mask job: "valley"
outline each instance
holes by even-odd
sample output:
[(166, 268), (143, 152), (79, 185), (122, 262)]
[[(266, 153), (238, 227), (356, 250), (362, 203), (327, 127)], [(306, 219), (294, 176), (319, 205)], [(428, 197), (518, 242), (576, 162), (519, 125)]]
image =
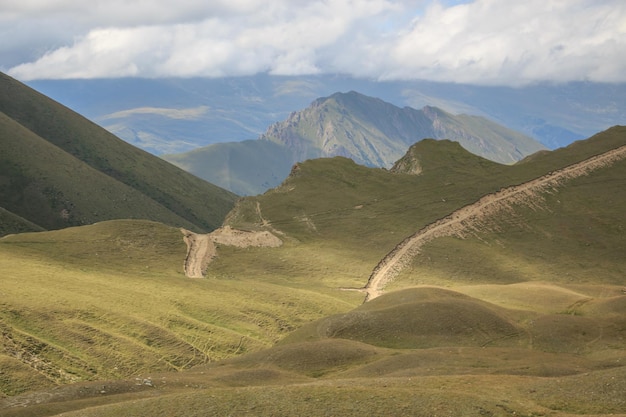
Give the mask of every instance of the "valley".
[[(0, 185), (0, 416), (63, 417), (252, 415), (259, 416), (365, 416), (595, 416), (626, 415), (626, 216), (626, 126), (616, 126), (556, 150), (535, 152), (512, 164), (502, 164), (470, 152), (456, 141), (427, 139), (412, 142), (391, 167), (370, 167), (338, 154), (294, 163), (284, 181), (261, 194), (239, 197), (125, 144), (78, 115), (3, 76)], [(339, 95), (333, 99), (369, 102), (369, 98)]]

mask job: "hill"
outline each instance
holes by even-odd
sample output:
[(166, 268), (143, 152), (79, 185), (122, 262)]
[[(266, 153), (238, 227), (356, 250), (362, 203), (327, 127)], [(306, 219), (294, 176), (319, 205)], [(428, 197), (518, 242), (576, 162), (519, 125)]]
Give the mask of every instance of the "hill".
[[(304, 160), (322, 157), (343, 156), (349, 158), (362, 165), (389, 168), (401, 157), (412, 144), (425, 138), (448, 139), (460, 142), (463, 147), (475, 154), (502, 163), (512, 163), (545, 147), (532, 139), (478, 116), (454, 115), (433, 107), (416, 110), (409, 107), (400, 108), (376, 98), (368, 97), (353, 91), (348, 93), (336, 93), (329, 97), (317, 99), (306, 109), (293, 113), (284, 121), (271, 125), (257, 141), (246, 141), (233, 144), (215, 144), (183, 154), (162, 156), (167, 160), (199, 176), (242, 195), (258, 194), (280, 184), (293, 164)], [(270, 162), (273, 169), (269, 171), (265, 168)]]
[[(181, 268), (186, 252), (180, 231), (154, 222), (116, 221), (50, 232), (26, 233), (0, 239), (0, 268), (12, 272), (3, 280), (1, 361), (3, 365), (1, 411), (6, 416), (68, 415), (72, 416), (147, 415), (398, 415), (606, 415), (623, 413), (626, 371), (624, 270), (623, 194), (626, 178), (626, 127), (618, 126), (557, 151), (541, 153), (515, 165), (501, 165), (471, 154), (454, 142), (427, 140), (415, 143), (397, 171), (363, 167), (344, 157), (313, 159), (297, 165), (282, 185), (262, 195), (240, 199), (225, 223), (241, 229), (270, 231), (284, 243), (277, 248), (241, 247), (220, 243), (203, 279), (184, 279)], [(411, 237), (470, 207), (481, 209), (455, 233), (436, 236), (412, 252), (378, 296), (363, 303), (368, 279), (389, 254)], [(508, 199), (520, 188), (533, 191), (522, 199)], [(497, 195), (503, 209), (480, 203)]]
[[(117, 218), (144, 218), (203, 231), (211, 230), (220, 225), (225, 215), (234, 203), (236, 195), (191, 175), (164, 161), (126, 143), (81, 116), (5, 75), (0, 74), (0, 178), (0, 200), (4, 209), (44, 229), (53, 229)], [(23, 230), (19, 227), (14, 230), (8, 229), (2, 233)]]

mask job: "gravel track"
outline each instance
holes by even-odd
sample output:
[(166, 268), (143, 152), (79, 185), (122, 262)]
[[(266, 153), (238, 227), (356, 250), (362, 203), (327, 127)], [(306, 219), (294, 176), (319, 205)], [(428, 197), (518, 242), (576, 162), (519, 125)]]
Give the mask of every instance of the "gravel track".
[(619, 160), (626, 158), (626, 145), (579, 162), (524, 183), (504, 188), (497, 192), (485, 195), (476, 202), (458, 209), (449, 215), (426, 226), (400, 243), (380, 261), (371, 274), (366, 285), (363, 289), (366, 294), (365, 302), (381, 295), (386, 284), (393, 280), (412, 260), (419, 252), (423, 245), (439, 237), (450, 236), (464, 237), (468, 234), (478, 230), (491, 216), (506, 210), (510, 210), (513, 205), (521, 205), (540, 206), (541, 194), (551, 189), (555, 189), (563, 183), (571, 179), (586, 175), (593, 171), (610, 165)]

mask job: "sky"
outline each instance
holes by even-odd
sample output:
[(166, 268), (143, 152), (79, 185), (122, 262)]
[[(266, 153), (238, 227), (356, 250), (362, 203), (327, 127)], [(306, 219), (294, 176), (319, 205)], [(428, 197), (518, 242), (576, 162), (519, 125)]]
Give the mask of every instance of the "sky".
[(425, 80), (474, 84), (519, 86), (542, 82), (586, 81), (612, 83), (626, 83), (626, 1), (620, 0), (309, 0), (0, 0), (0, 70), (22, 81), (42, 79), (142, 77), (212, 77), (241, 76), (265, 73), (280, 75), (340, 74), (377, 80)]

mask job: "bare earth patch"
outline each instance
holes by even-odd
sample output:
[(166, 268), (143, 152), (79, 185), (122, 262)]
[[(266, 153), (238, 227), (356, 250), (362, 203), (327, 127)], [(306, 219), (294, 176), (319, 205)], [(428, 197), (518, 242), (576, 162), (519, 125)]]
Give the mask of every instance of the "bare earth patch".
[(278, 247), (282, 245), (283, 241), (268, 231), (256, 231), (256, 232), (233, 229), (229, 226), (225, 226), (207, 234), (197, 234), (188, 230), (181, 228), (184, 240), (187, 245), (187, 255), (184, 264), (185, 276), (193, 278), (201, 278), (205, 276), (209, 264), (216, 255), (216, 244), (239, 247), (241, 248), (252, 247)]

